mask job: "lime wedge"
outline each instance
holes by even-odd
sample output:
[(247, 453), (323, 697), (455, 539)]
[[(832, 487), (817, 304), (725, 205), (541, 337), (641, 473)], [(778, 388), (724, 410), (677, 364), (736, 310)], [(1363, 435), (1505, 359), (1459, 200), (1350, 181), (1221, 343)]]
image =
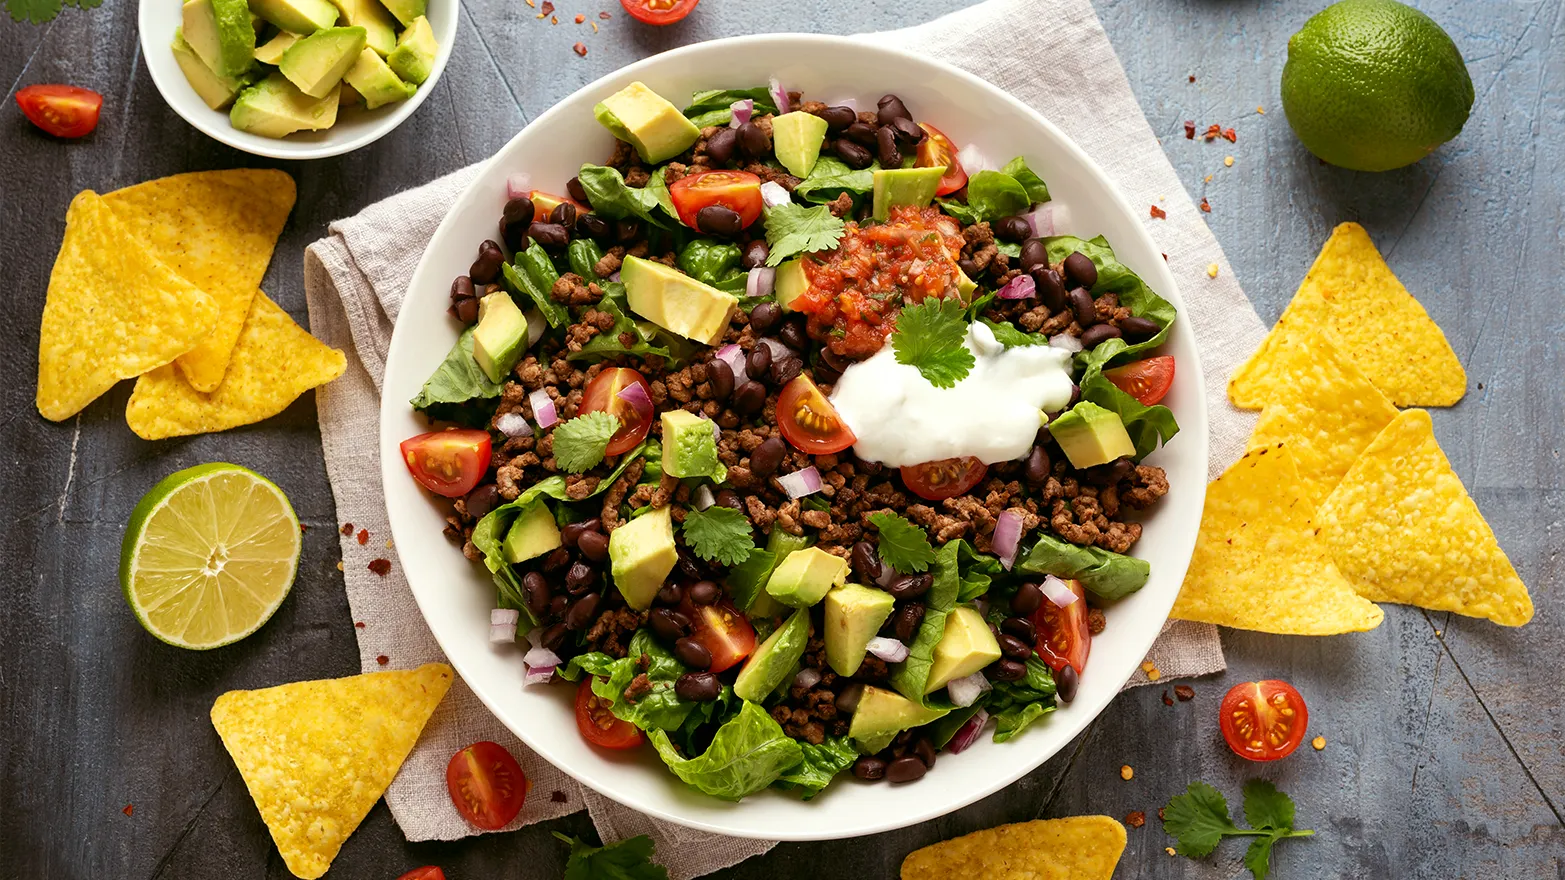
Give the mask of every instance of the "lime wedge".
[(179, 471), (162, 480), (142, 498), (132, 513), (122, 545), (119, 575), (126, 600), (142, 625), (159, 640), (188, 649), (205, 650), (233, 643), (263, 626), (288, 594), (296, 574), (301, 545), (299, 522), (286, 496), (275, 484), (250, 470), (230, 463), (212, 463)]

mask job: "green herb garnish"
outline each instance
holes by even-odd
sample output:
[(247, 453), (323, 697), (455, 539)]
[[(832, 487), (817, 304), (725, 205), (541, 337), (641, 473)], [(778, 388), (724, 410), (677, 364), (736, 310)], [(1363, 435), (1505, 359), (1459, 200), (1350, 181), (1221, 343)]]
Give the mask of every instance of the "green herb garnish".
[(560, 423), (553, 431), (553, 454), (559, 468), (571, 473), (583, 473), (603, 461), (611, 438), (620, 428), (620, 420), (608, 412), (592, 412)]
[(917, 368), (922, 376), (936, 388), (949, 388), (968, 375), (975, 362), (973, 354), (963, 343), (967, 332), (963, 304), (953, 297), (941, 298), (930, 297), (917, 304), (906, 306), (902, 310), (891, 338), (897, 362)]
[(869, 516), (869, 522), (876, 527), (880, 534), (879, 553), (881, 559), (900, 573), (922, 573), (936, 560), (936, 554), (924, 530), (900, 515), (887, 511), (882, 511)]
[(684, 535), (687, 544), (698, 557), (728, 566), (738, 565), (743, 562), (755, 548), (750, 520), (743, 513), (728, 507), (715, 505), (703, 511), (692, 509), (687, 513), (684, 523)]
[(825, 205), (807, 208), (792, 202), (765, 209), (766, 236), (770, 250), (766, 265), (775, 267), (795, 254), (835, 249), (844, 234), (844, 222), (833, 215)]
[(1243, 861), (1256, 880), (1266, 880), (1272, 848), (1277, 841), (1285, 838), (1313, 836), (1314, 830), (1294, 830), (1295, 807), (1291, 799), (1266, 780), (1252, 780), (1244, 785), (1244, 814), (1252, 828), (1240, 829), (1230, 818), (1226, 799), (1214, 787), (1203, 782), (1190, 782), (1186, 793), (1173, 797), (1163, 811), (1165, 832), (1177, 838), (1177, 852), (1188, 857), (1199, 858), (1211, 854), (1224, 837), (1253, 837)]

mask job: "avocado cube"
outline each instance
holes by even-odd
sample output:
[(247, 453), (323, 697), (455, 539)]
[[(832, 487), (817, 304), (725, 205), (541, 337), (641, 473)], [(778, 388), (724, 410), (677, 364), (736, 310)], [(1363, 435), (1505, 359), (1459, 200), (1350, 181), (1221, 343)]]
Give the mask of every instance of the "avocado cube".
[[(528, 322), (507, 291), (497, 291), (483, 297), (479, 304), (479, 318), (473, 334), (473, 354), (480, 367), (492, 382), (500, 383), (521, 359), (527, 347), (528, 337)], [(365, 49), (371, 56), (374, 51)], [(376, 61), (380, 62), (379, 56), (374, 56)]]
[(284, 52), (278, 66), (280, 71), (305, 94), (318, 98), (323, 97), (340, 83), (344, 74), (357, 60), (366, 43), (366, 32), (363, 27), (352, 26), (325, 29), (297, 41)]
[(710, 345), (716, 345), (728, 327), (730, 314), (737, 305), (737, 298), (662, 264), (632, 256), (626, 256), (621, 267), (621, 280), (627, 290), (627, 302), (633, 311), (657, 325), (678, 335)]
[(754, 651), (736, 678), (733, 686), (735, 695), (752, 702), (760, 702), (773, 691), (792, 678), (805, 651), (811, 630), (809, 609), (798, 609)]
[(1108, 463), (1124, 456), (1135, 456), (1136, 450), (1118, 414), (1089, 401), (1082, 401), (1047, 424), (1050, 432), (1075, 469), (1085, 468)]
[(793, 175), (800, 178), (808, 177), (818, 159), (828, 128), (826, 121), (818, 116), (800, 110), (775, 116), (772, 120), (774, 151), (779, 162)]
[(177, 28), (171, 47), (175, 59), (192, 88), (211, 109), (219, 110), (227, 106), (248, 83), (247, 76), (224, 76), (216, 73), (204, 63), (183, 38), (181, 28)]
[(904, 730), (930, 723), (946, 714), (946, 710), (932, 708), (920, 705), (892, 691), (872, 686), (866, 686), (852, 717), (849, 733), (862, 753), (871, 754), (883, 750), (897, 734)]
[(339, 11), (327, 0), (249, 0), (248, 4), (250, 11), (284, 31), (296, 35), (309, 35), (319, 30), (331, 27), (338, 21)]
[(767, 593), (785, 605), (798, 608), (813, 606), (825, 597), (832, 587), (843, 585), (848, 571), (848, 561), (816, 547), (810, 547), (790, 554), (775, 569), (766, 586)]
[(340, 25), (365, 27), (367, 45), (384, 57), (394, 51), (397, 44), (396, 21), (378, 0), (330, 0), (340, 13)]
[(396, 48), (386, 58), (388, 65), (402, 79), (416, 85), (424, 83), (432, 72), (438, 53), (438, 45), (426, 17), (420, 16), (399, 36)]
[(784, 311), (790, 311), (791, 303), (804, 293), (809, 287), (809, 282), (803, 267), (803, 256), (783, 262), (777, 269), (774, 283), (775, 295), (778, 306)]
[(647, 609), (677, 562), (678, 556), (674, 537), (670, 508), (665, 506), (639, 516), (613, 530), (610, 536), (609, 549), (612, 578), (630, 607), (638, 611)]
[(942, 688), (949, 682), (976, 673), (1001, 658), (1001, 651), (994, 635), (981, 615), (972, 607), (960, 606), (947, 615), (944, 635), (935, 648), (925, 688), (926, 695)]
[(411, 26), (415, 20), (426, 15), (426, 0), (381, 0), (383, 6), (404, 26)]
[(541, 556), (562, 546), (562, 540), (553, 514), (546, 503), (538, 501), (525, 508), (512, 524), (502, 544), (502, 552), (507, 562), (514, 564)]
[[(726, 476), (726, 470), (719, 461), (714, 431), (715, 424), (710, 420), (682, 410), (671, 410), (661, 413), (663, 454), (662, 463), (664, 472), (677, 478), (710, 477), (719, 482)], [(721, 470), (723, 477), (717, 476)]]
[(296, 34), (285, 31), (280, 31), (267, 42), (257, 47), (255, 54), (256, 60), (262, 63), (275, 66), (279, 64), (285, 51), (299, 41), (300, 37)]
[(402, 81), (373, 49), (366, 48), (360, 52), (359, 58), (343, 77), (345, 85), (350, 86), (361, 96), (367, 109), (374, 109), (385, 104), (408, 99), (415, 93), (416, 87)]
[(824, 638), (828, 663), (838, 675), (846, 677), (854, 675), (862, 664), (870, 640), (874, 638), (893, 610), (895, 600), (888, 592), (855, 584), (846, 584), (829, 591), (825, 599), (824, 616)]
[(645, 163), (656, 164), (681, 154), (698, 140), (701, 132), (674, 105), (638, 81), (633, 82), (595, 106), (593, 115), (616, 137), (631, 144)]
[(198, 57), (217, 75), (232, 77), (242, 75), (249, 69), (254, 59), (256, 33), (251, 23), (250, 13), (243, 0), (190, 0), (182, 5), (182, 33), (186, 42)]
[(888, 220), (890, 208), (896, 206), (914, 206), (921, 207), (929, 205), (936, 195), (939, 183), (945, 172), (945, 166), (920, 168), (877, 169), (873, 173), (873, 218), (880, 221)]
[(240, 94), (230, 111), (230, 122), (235, 128), (266, 137), (280, 138), (301, 130), (323, 130), (335, 124), (340, 95), (335, 88), (322, 98), (313, 98), (303, 93), (280, 73), (274, 73), (264, 80), (248, 88)]

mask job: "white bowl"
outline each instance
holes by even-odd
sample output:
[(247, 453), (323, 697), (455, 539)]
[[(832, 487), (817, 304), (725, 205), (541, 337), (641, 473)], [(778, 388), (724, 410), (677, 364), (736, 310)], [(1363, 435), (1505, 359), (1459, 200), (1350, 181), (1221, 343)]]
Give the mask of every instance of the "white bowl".
[(939, 817), (1009, 785), (1059, 751), (1099, 713), (1133, 674), (1168, 616), (1193, 551), (1206, 483), (1207, 430), (1200, 368), (1189, 320), (1178, 322), (1164, 351), (1179, 358), (1175, 385), (1167, 400), (1183, 430), (1151, 460), (1167, 469), (1173, 489), (1149, 520), (1135, 553), (1154, 562), (1146, 588), (1110, 608), (1108, 627), (1095, 641), (1076, 699), (1010, 742), (996, 745), (986, 738), (961, 755), (944, 758), (924, 780), (910, 785), (866, 784), (846, 775), (811, 802), (770, 790), (733, 804), (700, 794), (673, 777), (649, 748), (617, 754), (588, 746), (575, 730), (571, 687), (524, 687), (520, 650), (485, 641), (495, 590), (482, 566), (471, 563), (441, 535), (446, 507), (416, 485), (401, 462), (397, 443), (428, 428), (407, 405), (450, 348), (460, 329), (445, 313), (451, 279), (466, 272), (480, 242), (495, 235), (510, 173), (527, 172), (538, 188), (560, 191), (584, 161), (603, 162), (612, 148), (611, 136), (592, 120), (592, 104), (636, 79), (678, 103), (697, 89), (764, 84), (773, 75), (812, 98), (835, 99), (852, 94), (870, 106), (883, 93), (896, 92), (919, 117), (936, 125), (961, 144), (973, 142), (999, 161), (1023, 154), (1069, 211), (1069, 233), (1106, 235), (1119, 257), (1184, 312), (1171, 275), (1135, 211), (1087, 156), (1047, 121), (1010, 96), (971, 75), (923, 57), (844, 38), (810, 35), (768, 35), (721, 40), (690, 46), (641, 61), (592, 83), (544, 113), (500, 151), (456, 203), (427, 246), (398, 319), (384, 378), (380, 444), (384, 483), (397, 552), (426, 621), (461, 676), (496, 716), (539, 754), (586, 785), (642, 813), (703, 830), (744, 837), (801, 840), (842, 838), (884, 831)]
[(181, 0), (141, 0), (138, 17), (142, 54), (157, 89), (171, 108), (193, 126), (224, 144), (255, 155), (283, 159), (306, 160), (340, 155), (370, 144), (397, 127), (415, 111), (433, 89), (449, 59), (456, 36), (459, 3), (454, 0), (429, 0), (426, 16), (438, 42), (439, 51), (431, 74), (410, 99), (374, 109), (344, 108), (332, 128), (315, 132), (300, 132), (281, 139), (260, 136), (232, 127), (227, 110), (211, 110), (192, 88), (169, 48), (176, 29), (181, 23)]

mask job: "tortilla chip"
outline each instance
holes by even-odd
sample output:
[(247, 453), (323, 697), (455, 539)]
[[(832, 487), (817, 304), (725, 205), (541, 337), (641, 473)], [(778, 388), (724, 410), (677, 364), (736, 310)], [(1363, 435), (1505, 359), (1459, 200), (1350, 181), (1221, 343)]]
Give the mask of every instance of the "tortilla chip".
[(281, 412), (304, 392), (339, 377), (345, 369), (345, 356), (315, 339), (264, 294), (257, 291), (224, 381), (215, 392), (204, 394), (191, 386), (172, 363), (141, 376), (128, 403), (126, 417), (132, 431), (148, 440), (220, 431), (254, 423)]
[(1321, 508), (1322, 534), (1338, 567), (1359, 593), (1369, 599), (1487, 618), (1502, 625), (1518, 626), (1530, 621), (1534, 608), (1527, 590), (1435, 440), (1429, 414), (1419, 409), (1402, 412), (1366, 449)]
[(285, 172), (258, 168), (177, 174), (109, 193), (102, 198), (131, 233), (155, 256), (218, 303), (217, 323), (209, 336), (175, 361), (189, 382), (199, 391), (215, 391), (224, 376), (255, 292), (259, 288), (278, 238), (296, 199), (294, 180)]
[(453, 680), (453, 671), (446, 664), (430, 663), (415, 670), (369, 673), (340, 679), (298, 682), (255, 691), (232, 691), (219, 696), (211, 711), (212, 722), (239, 770), (289, 871), (306, 880), (324, 875), (338, 851), (388, 787)]
[(1362, 451), (1399, 412), (1359, 369), (1329, 342), (1313, 330), (1304, 329), (1279, 341), (1272, 367), (1289, 378), (1276, 397), (1267, 404), (1248, 442), (1252, 450), (1286, 442), (1313, 502), (1323, 502)]
[(1259, 409), (1280, 396), (1289, 375), (1275, 363), (1285, 338), (1308, 327), (1326, 333), (1396, 406), (1448, 406), (1457, 403), (1465, 393), (1466, 373), (1439, 327), (1392, 273), (1362, 227), (1352, 222), (1336, 227), (1296, 294), (1256, 353), (1232, 375), (1228, 388), (1231, 401), (1239, 408)]
[(979, 831), (919, 849), (908, 855), (901, 865), (900, 880), (947, 880), (982, 877), (986, 880), (1111, 880), (1128, 838), (1124, 826), (1109, 816), (1081, 816), (1016, 823)]
[(1301, 482), (1291, 450), (1285, 443), (1249, 451), (1208, 487), (1196, 548), (1171, 617), (1277, 634), (1328, 635), (1373, 629), (1383, 620), (1383, 610), (1358, 595), (1330, 561), (1326, 544), (1320, 539), (1314, 503)]
[(41, 323), (36, 407), (44, 417), (59, 422), (77, 413), (117, 382), (169, 363), (211, 333), (218, 312), (214, 300), (151, 255), (92, 191), (82, 191), (72, 201), (67, 214), (64, 239), (52, 271)]

